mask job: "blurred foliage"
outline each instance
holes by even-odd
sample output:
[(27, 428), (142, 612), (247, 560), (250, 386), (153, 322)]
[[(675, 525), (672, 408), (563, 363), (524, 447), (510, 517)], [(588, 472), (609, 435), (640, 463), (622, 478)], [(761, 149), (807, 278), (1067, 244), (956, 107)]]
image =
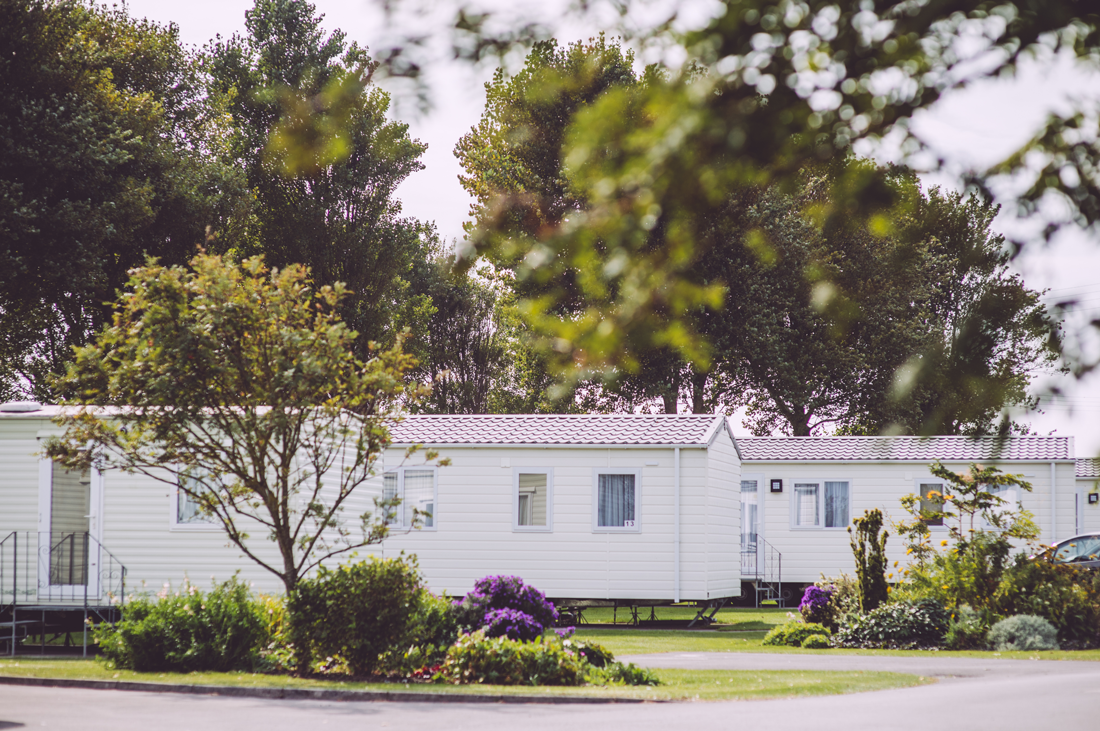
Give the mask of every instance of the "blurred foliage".
[(124, 8), (108, 8), (74, 0), (0, 0), (0, 391), (0, 398), (31, 397), (44, 401), (58, 398), (50, 377), (64, 372), (72, 347), (86, 344), (97, 330), (110, 322), (111, 303), (128, 278), (127, 271), (152, 255), (169, 264), (186, 262), (204, 240), (206, 226), (217, 226), (244, 200), (243, 178), (221, 160), (225, 119), (222, 99), (204, 94), (200, 58), (181, 44), (176, 27), (129, 18)]
[[(597, 190), (584, 183), (602, 156), (569, 164), (570, 133), (576, 145), (590, 144), (578, 129), (611, 97), (620, 98), (611, 121), (593, 117), (591, 135), (603, 124), (642, 129), (653, 114), (644, 100), (673, 83), (671, 74), (653, 65), (637, 76), (630, 52), (602, 36), (587, 43), (537, 42), (515, 76), (499, 70), (489, 84), (483, 117), (455, 149), (467, 174), (460, 179), (475, 199), (468, 231), (486, 258), (509, 278), (520, 313), (531, 327), (526, 342), (539, 354), (548, 384), (564, 371), (568, 381), (554, 391), (588, 411), (678, 410), (684, 400), (696, 414), (748, 406), (747, 424), (754, 433), (813, 434), (830, 427), (845, 433), (980, 433), (992, 430), (1006, 405), (1032, 406), (1026, 390), (1035, 372), (1054, 368), (1060, 334), (1035, 293), (1009, 272), (1004, 240), (988, 230), (997, 209), (979, 197), (922, 190), (913, 172), (855, 161), (844, 151), (822, 163), (814, 159), (782, 180), (749, 172), (726, 186), (725, 201), (697, 199), (675, 247), (657, 229), (637, 251), (621, 245), (615, 257), (597, 229), (624, 213), (608, 201), (597, 226), (588, 224)], [(659, 290), (681, 303), (631, 315), (640, 331), (633, 336), (617, 325), (608, 308), (639, 305), (624, 293), (641, 293), (641, 283), (619, 275), (640, 262), (638, 251), (654, 266), (643, 276), (677, 284)], [(592, 337), (617, 354), (590, 367), (562, 334), (598, 321)], [(874, 180), (881, 206), (868, 211), (850, 204), (852, 180)], [(624, 154), (619, 138), (592, 145), (601, 155)], [(655, 262), (676, 250), (689, 258), (672, 268)], [(695, 65), (688, 75), (701, 84), (707, 75)], [(850, 207), (839, 217), (830, 212), (847, 200)]]
[[(573, 116), (559, 156), (570, 176), (569, 197), (585, 203), (559, 222), (520, 232), (514, 223), (543, 208), (532, 201), (539, 191), (501, 194), (472, 240), (473, 252), (494, 258), (514, 256), (521, 234), (528, 237), (522, 277), (544, 282), (544, 294), (527, 302), (526, 316), (574, 380), (610, 371), (633, 373), (648, 368), (642, 354), (664, 347), (705, 370), (713, 359), (692, 317), (702, 306), (717, 307), (721, 290), (692, 276), (693, 269), (716, 243), (707, 229), (730, 200), (748, 190), (763, 187), (790, 193), (806, 170), (844, 158), (859, 143), (891, 136), (908, 156), (926, 148), (908, 127), (912, 117), (948, 92), (981, 78), (1014, 73), (1021, 59), (1067, 53), (1093, 66), (1098, 61), (1096, 16), (1075, 2), (823, 2), (728, 0), (704, 28), (677, 36), (667, 24), (633, 39), (643, 46), (678, 46), (688, 57), (680, 72), (652, 76), (651, 83), (612, 87)], [(971, 192), (988, 193), (992, 179), (1019, 174), (1035, 183), (1018, 199), (1021, 213), (1031, 213), (1049, 196), (1069, 205), (1072, 220), (1092, 226), (1100, 211), (1093, 112), (1077, 108), (1064, 117), (1053, 117), (1035, 140), (997, 166), (967, 175)], [(894, 397), (957, 383), (963, 391), (955, 400), (1003, 401), (996, 374), (975, 367), (967, 349), (988, 350), (988, 307), (977, 306), (954, 323), (949, 347), (931, 348), (897, 374)], [(916, 214), (917, 199), (905, 199), (889, 184), (890, 170), (850, 165), (834, 183), (831, 196), (813, 211), (814, 227), (825, 236), (864, 220), (871, 235), (892, 234), (894, 219)], [(824, 312), (843, 304), (845, 295), (826, 272), (816, 283), (818, 305)], [(921, 433), (952, 429), (952, 415), (934, 407), (919, 416)], [(586, 303), (563, 318), (562, 308), (579, 297)], [(1043, 159), (1044, 173), (1037, 177), (1027, 166)], [(618, 3), (624, 19), (638, 3)]]

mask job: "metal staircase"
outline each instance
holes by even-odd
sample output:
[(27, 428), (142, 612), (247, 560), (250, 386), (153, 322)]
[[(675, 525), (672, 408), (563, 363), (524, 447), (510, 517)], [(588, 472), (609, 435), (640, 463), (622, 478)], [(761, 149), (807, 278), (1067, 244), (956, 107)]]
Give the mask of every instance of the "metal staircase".
[(12, 655), (32, 637), (39, 638), (39, 650), (44, 655), (51, 636), (56, 640), (64, 635), (66, 646), (78, 632), (82, 637), (83, 655), (87, 654), (89, 622), (118, 621), (125, 599), (126, 567), (88, 532), (56, 532), (16, 531), (0, 540), (0, 651), (7, 649)]
[(759, 607), (762, 602), (767, 603), (775, 602), (777, 606), (782, 607), (784, 599), (782, 592), (782, 554), (757, 534), (753, 540), (744, 545), (741, 552), (741, 578), (752, 586), (755, 596), (755, 606)]

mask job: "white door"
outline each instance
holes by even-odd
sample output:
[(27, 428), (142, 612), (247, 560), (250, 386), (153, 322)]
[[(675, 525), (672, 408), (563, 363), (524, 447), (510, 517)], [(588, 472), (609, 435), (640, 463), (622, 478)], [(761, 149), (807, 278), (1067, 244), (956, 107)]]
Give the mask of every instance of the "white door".
[(103, 490), (102, 476), (95, 470), (68, 470), (48, 458), (40, 461), (40, 497), (38, 545), (38, 570), (40, 598), (83, 600), (86, 588), (88, 598), (99, 598), (100, 580)]
[(759, 475), (743, 475), (741, 481), (740, 503), (741, 507), (741, 535), (742, 573), (748, 575), (758, 575), (761, 571), (761, 547), (759, 541), (763, 527), (762, 514), (763, 498), (762, 500), (763, 478)]

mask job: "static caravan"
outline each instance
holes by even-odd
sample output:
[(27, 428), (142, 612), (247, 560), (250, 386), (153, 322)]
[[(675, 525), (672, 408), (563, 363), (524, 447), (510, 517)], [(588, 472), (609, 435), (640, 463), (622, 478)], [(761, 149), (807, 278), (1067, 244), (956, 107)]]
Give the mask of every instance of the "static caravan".
[[(942, 490), (942, 482), (929, 474), (930, 465), (937, 460), (955, 472), (966, 472), (971, 464), (995, 465), (1005, 472), (1024, 475), (1033, 487), (1032, 493), (1010, 488), (1002, 496), (1034, 514), (1042, 532), (1041, 540), (1046, 543), (1073, 535), (1077, 528), (1075, 463), (1072, 437), (1011, 437), (1006, 440), (952, 436), (933, 437), (779, 437), (741, 438), (737, 440), (742, 460), (742, 532), (760, 546), (761, 561), (782, 561), (782, 583), (804, 584), (842, 573), (855, 574), (847, 526), (870, 508), (881, 508), (893, 521), (908, 517), (899, 503), (901, 496)], [(905, 563), (904, 546), (892, 536), (887, 545), (890, 561)], [(947, 527), (932, 527), (933, 534), (947, 536)]]
[[(21, 605), (84, 604), (108, 606), (125, 589), (126, 593), (156, 593), (168, 582), (177, 588), (185, 578), (203, 588), (237, 574), (260, 591), (279, 594), (283, 589), (281, 581), (230, 545), (223, 530), (185, 494), (170, 485), (143, 476), (111, 471), (102, 474), (94, 470), (82, 473), (69, 471), (41, 455), (45, 439), (61, 433), (51, 420), (61, 409), (56, 406), (0, 404), (0, 459), (4, 468), (0, 483), (0, 611), (14, 600)], [(276, 546), (264, 538), (266, 530), (257, 524), (250, 546), (274, 566), (280, 563)], [(362, 513), (372, 504), (365, 492), (347, 513)]]
[(1100, 532), (1100, 459), (1076, 459), (1076, 503), (1077, 525), (1075, 533), (1079, 534), (1083, 533)]
[[(741, 589), (739, 535), (740, 460), (726, 418), (712, 415), (497, 415), (489, 416), (410, 416), (393, 431), (394, 446), (385, 455), (383, 494), (402, 498), (404, 509), (381, 549), (387, 557), (403, 551), (416, 554), (430, 588), (457, 596), (468, 592), (479, 577), (498, 574), (518, 575), (554, 599), (580, 605), (582, 600), (625, 606), (690, 601), (706, 603), (739, 596)], [(451, 465), (439, 468), (403, 462), (404, 448), (414, 443), (437, 450)], [(427, 515), (420, 530), (407, 530), (414, 506)]]

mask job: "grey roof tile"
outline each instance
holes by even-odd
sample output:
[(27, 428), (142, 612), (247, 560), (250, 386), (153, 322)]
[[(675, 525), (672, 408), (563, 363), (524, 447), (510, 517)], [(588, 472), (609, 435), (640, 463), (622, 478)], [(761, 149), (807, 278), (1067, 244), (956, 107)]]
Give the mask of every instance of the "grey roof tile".
[(1039, 461), (1072, 459), (1071, 437), (1014, 436), (1001, 440), (996, 437), (975, 438), (960, 436), (916, 437), (750, 437), (737, 439), (743, 461), (910, 461), (929, 462), (935, 460), (950, 462), (982, 460), (1013, 461)]
[(411, 415), (390, 432), (395, 444), (418, 444), (554, 445), (706, 445), (714, 430), (725, 417), (713, 415), (645, 415), (614, 414), (602, 415)]
[(1075, 460), (1076, 468), (1076, 476), (1079, 478), (1100, 478), (1100, 459), (1096, 458), (1082, 458)]

